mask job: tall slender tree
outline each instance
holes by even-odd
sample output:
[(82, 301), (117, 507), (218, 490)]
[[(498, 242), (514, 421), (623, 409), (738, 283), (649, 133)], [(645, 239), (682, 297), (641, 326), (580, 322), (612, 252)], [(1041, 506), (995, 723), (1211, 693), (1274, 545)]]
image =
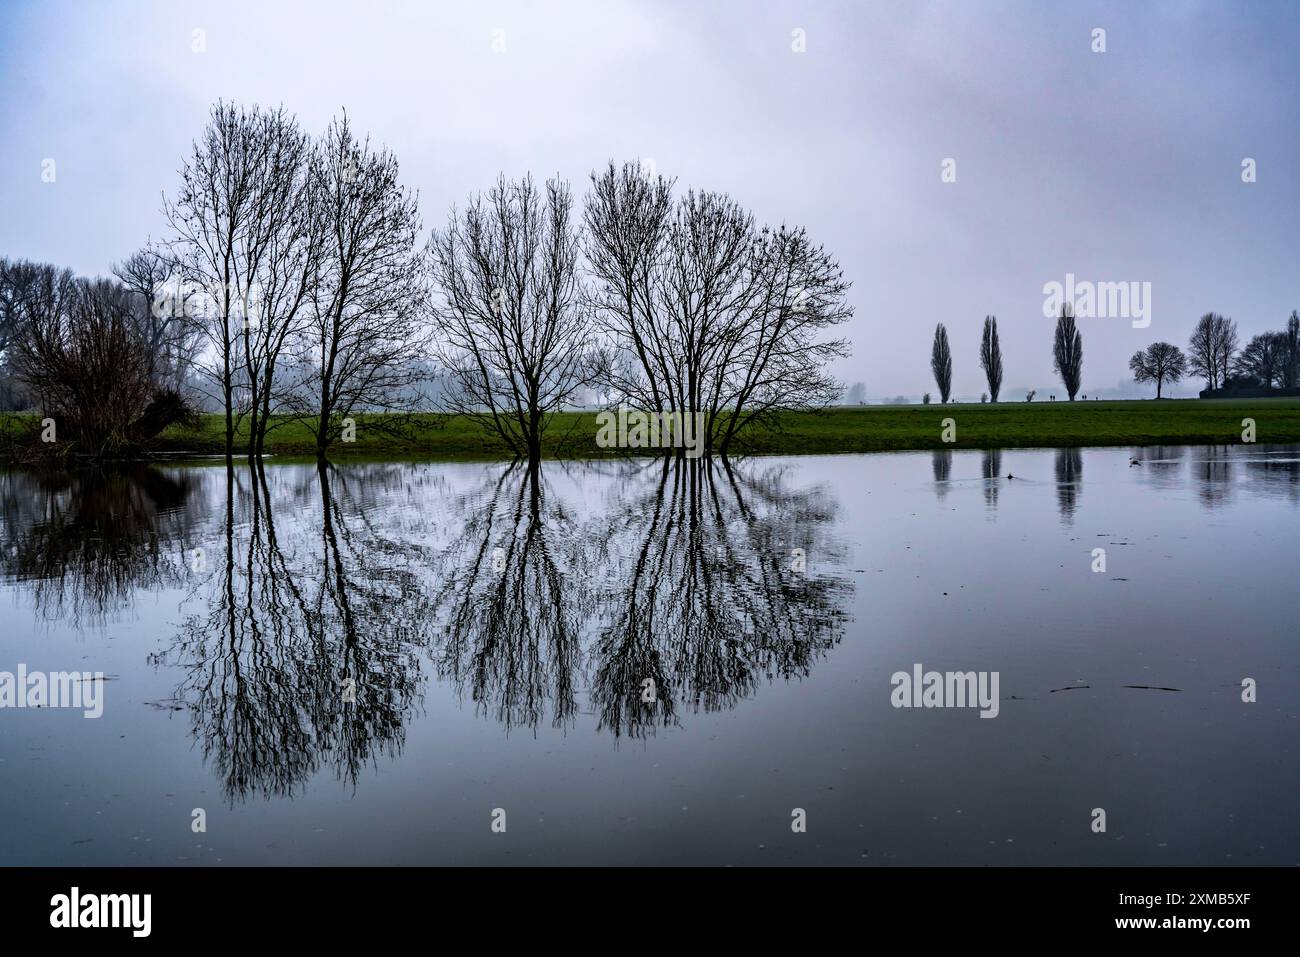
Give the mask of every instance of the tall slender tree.
[(995, 316), (985, 316), (980, 352), (980, 363), (985, 372), (991, 401), (997, 403), (1003, 379), (1003, 363), (997, 329), (997, 321)]
[(1054, 369), (1061, 377), (1070, 401), (1074, 401), (1080, 387), (1083, 353), (1082, 338), (1069, 305), (1062, 307), (1062, 313), (1057, 322), (1054, 339)]
[(939, 323), (936, 327), (932, 348), (931, 367), (940, 395), (941, 403), (946, 404), (949, 400), (951, 389), (952, 365), (951, 354), (947, 332), (943, 323)]
[(1288, 388), (1296, 388), (1300, 381), (1300, 313), (1293, 310), (1282, 333), (1283, 339), (1283, 387)]

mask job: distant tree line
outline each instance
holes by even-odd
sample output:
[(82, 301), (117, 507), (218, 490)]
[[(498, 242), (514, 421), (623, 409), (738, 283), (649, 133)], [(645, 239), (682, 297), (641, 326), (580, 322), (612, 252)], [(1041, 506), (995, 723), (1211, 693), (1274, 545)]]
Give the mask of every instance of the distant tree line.
[[(1243, 388), (1263, 389), (1296, 389), (1300, 383), (1300, 313), (1293, 311), (1282, 330), (1255, 335), (1244, 348), (1239, 348), (1236, 322), (1212, 312), (1201, 316), (1190, 337), (1187, 352), (1168, 342), (1155, 342), (1134, 353), (1128, 364), (1137, 383), (1155, 383), (1157, 399), (1162, 397), (1164, 384), (1176, 384), (1187, 376), (1203, 377), (1209, 390)], [(1053, 340), (1053, 370), (1060, 376), (1069, 400), (1073, 401), (1081, 386), (1083, 346), (1075, 318), (1066, 306), (1057, 320)], [(997, 403), (1003, 380), (1003, 364), (995, 316), (986, 316), (980, 346), (980, 364), (986, 375), (988, 390), (980, 399)], [(952, 358), (946, 327), (940, 322), (935, 329), (931, 352), (931, 368), (941, 403), (948, 403), (951, 394)], [(930, 393), (925, 393), (924, 404), (930, 403)]]
[(1136, 382), (1156, 382), (1158, 398), (1165, 382), (1176, 383), (1187, 375), (1204, 378), (1208, 390), (1260, 389), (1266, 391), (1277, 389), (1296, 389), (1300, 381), (1300, 313), (1293, 311), (1281, 331), (1270, 331), (1254, 336), (1240, 351), (1236, 323), (1220, 314), (1208, 313), (1201, 317), (1190, 336), (1187, 353), (1167, 342), (1157, 342), (1134, 354), (1129, 362)]
[(844, 274), (833, 257), (798, 228), (764, 226), (725, 193), (692, 190), (674, 197), (674, 182), (631, 163), (597, 170), (580, 209), (567, 182), (500, 179), (423, 240), (417, 196), (400, 183), (397, 158), (354, 133), (346, 113), (314, 138), (286, 111), (218, 103), (181, 167), (179, 188), (163, 201), (168, 235), (126, 259), (111, 280), (82, 280), (52, 266), (0, 260), (0, 350), (13, 382), (11, 402), (41, 409), (86, 453), (134, 448), (199, 405), (221, 410), (226, 456), (263, 454), (268, 433), (290, 421), (306, 422), (322, 458), (361, 412), (402, 412), (429, 405), (429, 382), (436, 375), (440, 406), (475, 418), (519, 456), (536, 457), (553, 414), (583, 397), (687, 416), (702, 423), (705, 449), (725, 454), (744, 430), (787, 408), (818, 408), (832, 403), (844, 388), (824, 370), (849, 347), (833, 330), (851, 316)]

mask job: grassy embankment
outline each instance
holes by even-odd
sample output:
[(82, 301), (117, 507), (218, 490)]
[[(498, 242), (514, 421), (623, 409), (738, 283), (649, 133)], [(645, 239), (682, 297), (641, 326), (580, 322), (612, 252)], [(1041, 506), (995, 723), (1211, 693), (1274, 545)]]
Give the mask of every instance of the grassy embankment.
[[(1173, 444), (1235, 444), (1241, 441), (1243, 417), (1255, 419), (1258, 443), (1300, 442), (1300, 398), (1275, 399), (1057, 402), (841, 407), (817, 413), (788, 413), (782, 416), (779, 429), (753, 432), (735, 451), (739, 453), (807, 454), (941, 448), (1001, 448), (1071, 446), (1131, 446)], [(467, 460), (505, 457), (506, 449), (472, 422), (456, 416), (425, 414), (414, 416), (403, 434), (367, 427), (367, 416), (358, 417), (355, 443), (334, 445), (330, 457), (411, 457)], [(595, 446), (595, 412), (557, 414), (545, 439), (545, 455), (559, 457), (583, 457), (611, 454)], [(209, 414), (197, 430), (172, 429), (164, 433), (159, 452), (214, 454), (222, 452), (223, 419)], [(311, 434), (301, 422), (288, 422), (268, 434), (267, 452), (284, 457), (311, 456), (314, 449)], [(0, 433), (36, 427), (29, 417), (0, 416)], [(956, 422), (956, 442), (942, 442), (942, 420), (950, 417)]]

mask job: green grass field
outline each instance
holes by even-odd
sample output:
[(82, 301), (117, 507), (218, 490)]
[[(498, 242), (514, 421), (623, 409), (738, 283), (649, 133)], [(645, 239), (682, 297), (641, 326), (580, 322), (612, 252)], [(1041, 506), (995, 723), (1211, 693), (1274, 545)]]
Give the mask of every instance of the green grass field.
[[(1244, 418), (1254, 418), (1258, 443), (1300, 442), (1300, 398), (1275, 399), (1054, 402), (893, 406), (838, 407), (815, 413), (785, 413), (777, 428), (752, 432), (734, 451), (748, 454), (812, 454), (941, 448), (990, 448), (1240, 443)], [(506, 448), (471, 421), (453, 415), (423, 414), (414, 416), (399, 435), (377, 425), (394, 421), (386, 417), (358, 416), (355, 443), (336, 443), (331, 457), (409, 457), (470, 460), (507, 457)], [(557, 414), (545, 439), (544, 454), (553, 457), (589, 457), (623, 453), (597, 448), (595, 412)], [(159, 451), (169, 453), (220, 454), (223, 450), (223, 418), (208, 414), (198, 430), (172, 429), (165, 433)], [(268, 436), (268, 452), (283, 457), (311, 456), (315, 448), (310, 433), (302, 422), (281, 422)], [(35, 427), (29, 416), (0, 416), (0, 433)], [(943, 442), (943, 419), (955, 420), (955, 442)]]

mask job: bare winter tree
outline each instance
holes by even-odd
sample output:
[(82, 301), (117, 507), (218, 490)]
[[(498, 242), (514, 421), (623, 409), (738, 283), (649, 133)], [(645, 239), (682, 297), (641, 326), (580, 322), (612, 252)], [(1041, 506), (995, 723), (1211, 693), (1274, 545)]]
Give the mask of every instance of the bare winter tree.
[(487, 426), (516, 456), (539, 459), (542, 436), (552, 417), (587, 380), (584, 356), (589, 322), (578, 270), (579, 238), (571, 218), (573, 197), (567, 184), (551, 179), (540, 192), (530, 177), (514, 183), (501, 178), (486, 194), (473, 197), (462, 215), (453, 210), (445, 229), (434, 232), (428, 245), (436, 294), (433, 313), (439, 337), (437, 351), (457, 387), (448, 400), (453, 409)]
[[(750, 252), (757, 247), (752, 216), (727, 196), (716, 193), (689, 191), (676, 206), (668, 224), (656, 270), (650, 335), (660, 372), (657, 386), (666, 405), (658, 411), (679, 412), (691, 422), (702, 422), (706, 451), (714, 449), (723, 393), (733, 388), (728, 360), (734, 352), (744, 348), (744, 323), (759, 297), (759, 269), (751, 270)], [(782, 252), (775, 248), (766, 250), (773, 271)], [(770, 270), (764, 278), (775, 279), (775, 272)]]
[(646, 175), (637, 164), (627, 163), (620, 169), (612, 162), (598, 175), (593, 171), (585, 211), (585, 250), (588, 266), (595, 280), (592, 295), (595, 318), (614, 345), (614, 352), (602, 366), (602, 384), (608, 393), (639, 408), (658, 411), (673, 408), (673, 396), (668, 392), (669, 360), (656, 329), (656, 288), (659, 268), (673, 206), (671, 194), (672, 181), (656, 175)]
[(53, 295), (53, 278), (57, 275), (63, 281), (71, 281), (71, 274), (65, 270), (60, 272), (50, 265), (0, 257), (0, 355), (8, 357), (22, 317), (33, 304), (32, 296)]
[(165, 212), (174, 234), (169, 246), (185, 283), (199, 291), (203, 302), (190, 318), (198, 321), (211, 361), (202, 369), (216, 386), (225, 414), (227, 459), (233, 455), (235, 432), (250, 417), (249, 453), (260, 453), (272, 409), (278, 402), (275, 374), (281, 355), (301, 327), (314, 267), (311, 199), (303, 189), (306, 171), (307, 140), (287, 113), (218, 103), (212, 108), (208, 126), (181, 169), (181, 186), (174, 200), (165, 203)]
[(1068, 306), (1063, 306), (1055, 331), (1053, 352), (1054, 362), (1054, 369), (1061, 377), (1070, 401), (1074, 401), (1080, 386), (1083, 351), (1081, 334), (1077, 328), (1074, 316)]
[(249, 397), (248, 455), (263, 455), (266, 434), (272, 428), (273, 414), (291, 406), (299, 383), (283, 381), (282, 358), (287, 365), (293, 346), (308, 327), (312, 299), (319, 276), (319, 259), (328, 223), (318, 212), (319, 195), (309, 187), (310, 141), (292, 118), (279, 111), (263, 115), (256, 134), (262, 139), (263, 165), (257, 174), (247, 250), (255, 294), (239, 333), (242, 370)]
[(784, 227), (764, 228), (753, 244), (745, 281), (752, 287), (754, 297), (730, 334), (713, 379), (706, 419), (706, 448), (716, 447), (725, 457), (737, 435), (752, 422), (768, 420), (779, 410), (821, 408), (834, 402), (842, 387), (825, 370), (830, 361), (849, 355), (846, 340), (824, 338), (826, 331), (851, 317), (852, 310), (845, 301), (848, 285), (839, 266), (823, 247), (813, 245), (804, 230)]
[(587, 256), (596, 280), (593, 300), (600, 327), (609, 335), (612, 350), (600, 373), (608, 397), (656, 412), (680, 413), (703, 428), (705, 450), (725, 453), (749, 425), (771, 420), (778, 409), (823, 407), (837, 400), (841, 387), (825, 371), (827, 363), (848, 353), (844, 339), (825, 339), (827, 330), (851, 317), (842, 270), (823, 247), (812, 244), (804, 230), (785, 227), (756, 229), (751, 215), (726, 195), (692, 191), (673, 205), (670, 180), (644, 174), (636, 163), (619, 168), (612, 163), (593, 178), (586, 206)]
[(1181, 349), (1167, 342), (1154, 342), (1145, 349), (1134, 353), (1129, 362), (1135, 381), (1141, 383), (1154, 381), (1157, 385), (1157, 399), (1162, 398), (1162, 387), (1164, 382), (1176, 383), (1182, 379), (1186, 369), (1187, 360)]
[(77, 451), (97, 457), (114, 456), (155, 435), (170, 422), (174, 406), (164, 411), (154, 400), (154, 386), (149, 374), (148, 345), (137, 333), (132, 292), (110, 280), (74, 279), (69, 271), (39, 265), (14, 300), (15, 328), (12, 343), (15, 371), (46, 417), (54, 421), (56, 441), (70, 440)]
[(1003, 379), (1003, 367), (996, 316), (985, 316), (980, 352), (980, 363), (985, 372), (991, 401), (997, 403)]
[(416, 244), (420, 226), (417, 198), (398, 183), (398, 161), (388, 150), (373, 151), (367, 140), (357, 140), (345, 115), (331, 124), (313, 154), (310, 167), (310, 192), (322, 239), (317, 276), (311, 287), (311, 320), (305, 341), (311, 378), (307, 391), (312, 410), (307, 422), (315, 438), (317, 453), (321, 458), (343, 431), (345, 421), (356, 411), (396, 411), (411, 406), (428, 338), (422, 318), (424, 261)]
[(1220, 388), (1231, 371), (1238, 344), (1236, 325), (1232, 320), (1215, 313), (1207, 313), (1199, 319), (1189, 340), (1187, 356), (1187, 372), (1192, 375), (1203, 377), (1209, 390)]
[(947, 404), (951, 393), (952, 361), (947, 331), (943, 323), (939, 323), (936, 327), (932, 348), (931, 367), (940, 395), (941, 404)]
[(1266, 388), (1278, 387), (1284, 380), (1287, 347), (1284, 332), (1267, 332), (1252, 337), (1235, 361), (1233, 371), (1235, 375), (1253, 380)]
[(119, 282), (132, 294), (137, 335), (146, 344), (150, 378), (157, 389), (168, 388), (180, 394), (183, 390), (185, 377), (202, 343), (200, 331), (185, 317), (186, 291), (175, 283), (179, 271), (169, 257), (157, 248), (147, 246), (136, 251), (111, 269)]

